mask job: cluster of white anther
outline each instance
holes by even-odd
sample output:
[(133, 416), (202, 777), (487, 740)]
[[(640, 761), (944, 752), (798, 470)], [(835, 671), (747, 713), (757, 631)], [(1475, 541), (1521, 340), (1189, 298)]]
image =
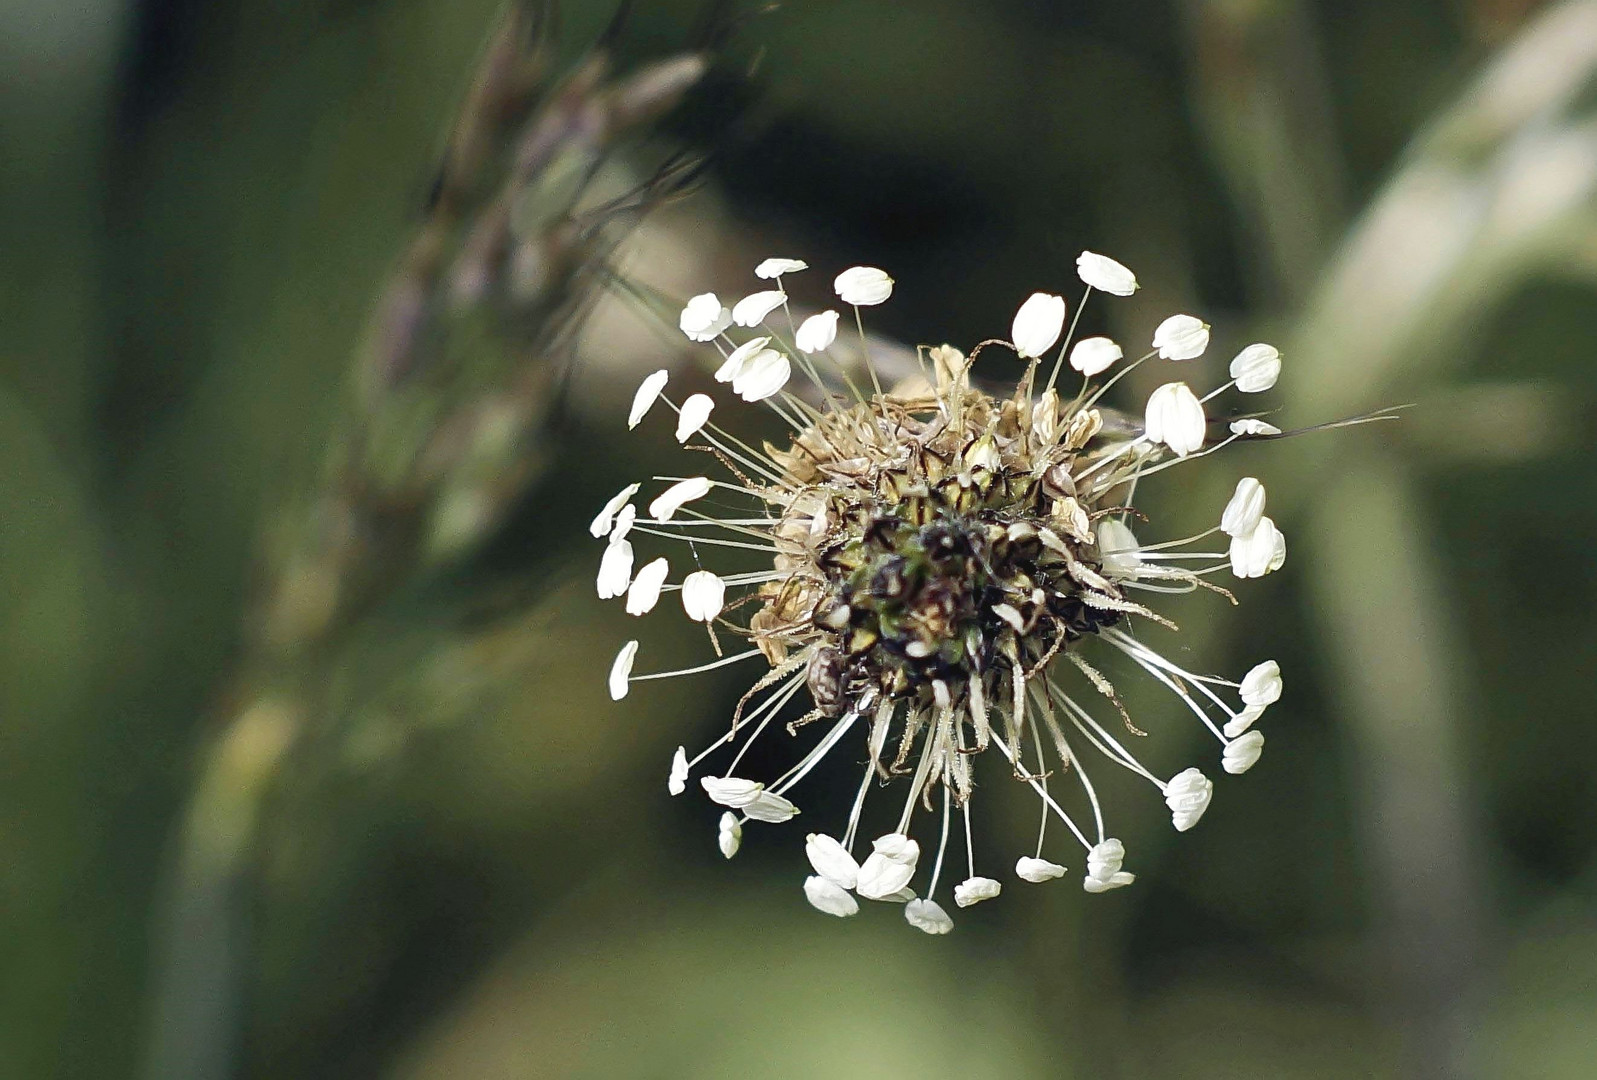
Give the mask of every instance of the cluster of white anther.
[[(942, 837), (924, 896), (914, 891), (922, 849), (908, 829), (924, 779), (926, 756), (898, 826), (873, 840), (858, 860), (860, 812), (886, 742), (890, 702), (861, 699), (788, 773), (768, 784), (734, 775), (749, 746), (805, 686), (802, 670), (757, 648), (723, 656), (713, 625), (747, 636), (753, 629), (724, 620), (729, 589), (741, 596), (792, 573), (792, 566), (726, 576), (698, 566), (673, 584), (669, 560), (661, 556), (634, 569), (633, 534), (688, 541), (695, 564), (701, 547), (727, 546), (778, 552), (771, 539), (782, 518), (766, 508), (794, 488), (776, 457), (752, 449), (710, 421), (717, 403), (705, 392), (674, 401), (665, 393), (670, 375), (663, 369), (643, 379), (629, 410), (628, 427), (636, 427), (661, 400), (675, 410), (677, 442), (697, 441), (742, 470), (729, 480), (669, 477), (642, 516), (633, 502), (642, 485), (631, 483), (607, 502), (591, 523), (592, 536), (606, 540), (596, 583), (601, 599), (622, 598), (628, 615), (652, 612), (663, 592), (677, 591), (687, 618), (710, 627), (719, 659), (680, 671), (633, 675), (639, 642), (627, 641), (612, 663), (608, 682), (612, 699), (625, 698), (633, 682), (697, 673), (763, 655), (774, 667), (750, 692), (771, 691), (746, 719), (753, 731), (721, 774), (699, 777), (709, 800), (725, 808), (718, 825), (718, 847), (730, 859), (741, 846), (743, 823), (783, 823), (800, 812), (788, 794), (859, 719), (867, 720), (870, 758), (843, 838), (810, 832), (805, 849), (813, 871), (802, 887), (811, 905), (841, 918), (858, 913), (858, 899), (903, 903), (906, 920), (926, 933), (947, 933), (954, 922), (934, 897), (950, 826), (950, 788), (943, 790)], [(774, 283), (727, 306), (712, 292), (693, 297), (680, 312), (679, 329), (694, 342), (712, 343), (723, 358), (713, 377), (743, 401), (765, 403), (802, 437), (821, 416), (812, 402), (787, 390), (796, 369), (831, 406), (828, 374), (821, 369), (838, 337), (841, 312), (829, 309), (795, 320), (781, 278), (808, 268), (800, 259), (771, 258), (756, 267), (756, 277)], [(1118, 511), (1079, 528), (1093, 530), (1103, 578), (1119, 587), (1166, 591), (1195, 587), (1227, 567), (1236, 578), (1255, 578), (1280, 568), (1286, 556), (1285, 538), (1266, 512), (1265, 487), (1252, 476), (1240, 480), (1216, 527), (1183, 541), (1142, 546)], [(1209, 447), (1205, 404), (1227, 388), (1250, 394), (1273, 388), (1283, 365), (1275, 347), (1258, 342), (1241, 350), (1229, 364), (1230, 381), (1202, 398), (1183, 380), (1160, 384), (1146, 400), (1141, 433), (1098, 453), (1074, 480), (1116, 489), (1242, 438), (1278, 435), (1280, 430), (1251, 416), (1230, 423), (1230, 437)], [(1220, 742), (1223, 771), (1239, 775), (1259, 760), (1264, 739), (1254, 725), (1283, 690), (1278, 666), (1271, 660), (1255, 666), (1239, 683), (1186, 671), (1119, 626), (1106, 626), (1096, 636), (1177, 695)], [(1047, 395), (1065, 362), (1089, 381), (1124, 360), (1123, 347), (1106, 336), (1069, 340), (1064, 297), (1038, 292), (1023, 301), (1013, 320), (1010, 344), (1031, 372), (1063, 338)], [(1048, 679), (1046, 702), (1058, 702), (1064, 722), (1110, 761), (1147, 779), (1161, 792), (1177, 831), (1192, 829), (1211, 803), (1214, 783), (1195, 767), (1163, 780), (1144, 766), (1080, 704)], [(1091, 804), (1098, 839), (1090, 839), (1048, 791), (1046, 773), (1023, 776), (1042, 800), (1044, 825), (1052, 814), (1063, 821), (1085, 852), (1084, 891), (1100, 894), (1132, 883), (1121, 841), (1104, 833), (1103, 818), (1082, 758), (1067, 747), (1065, 731), (1048, 712), (1053, 737)], [(1176, 313), (1157, 325), (1149, 351), (1097, 389), (1086, 383), (1072, 408), (1085, 414), (1109, 386), (1146, 360), (1193, 361), (1208, 351), (1212, 328), (1192, 315)], [(881, 269), (853, 266), (835, 277), (834, 294), (854, 311), (889, 300), (895, 282)], [(1076, 268), (1088, 291), (1129, 297), (1139, 286), (1130, 269), (1105, 256), (1083, 251)], [(1067, 867), (1044, 858), (1042, 829), (1033, 855), (1021, 855), (1014, 868), (1017, 879), (1036, 884), (1064, 876)], [(1000, 895), (1000, 881), (977, 873), (971, 851), (968, 876), (951, 891), (961, 909)], [(691, 760), (680, 746), (673, 757), (667, 785), (671, 795), (683, 794), (696, 764), (736, 736), (734, 731)], [(758, 500), (757, 509), (735, 516), (716, 516), (698, 502), (717, 490)], [(1230, 538), (1227, 552), (1173, 551), (1217, 532)], [(1083, 660), (1072, 658), (1097, 690), (1119, 703), (1106, 679)], [(995, 449), (973, 449), (969, 467), (1001, 468)], [(993, 741), (1019, 771), (1019, 751), (994, 733)], [(1023, 633), (1025, 624), (1015, 608), (995, 612)], [(958, 801), (970, 843), (969, 789)], [(873, 404), (889, 402), (872, 367)], [(769, 327), (776, 312), (786, 313), (786, 331)], [(1184, 567), (1183, 559), (1214, 563), (1197, 570)], [(732, 340), (734, 326), (751, 332), (745, 341)], [(1056, 396), (1046, 407), (1064, 417)], [(1003, 712), (1010, 702), (981, 706)], [(1220, 691), (1235, 691), (1237, 708)], [(1158, 618), (1132, 604), (1126, 610)]]

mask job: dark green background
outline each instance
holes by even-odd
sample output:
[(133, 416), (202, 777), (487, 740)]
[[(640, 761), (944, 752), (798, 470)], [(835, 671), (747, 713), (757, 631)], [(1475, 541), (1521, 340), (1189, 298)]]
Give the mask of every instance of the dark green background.
[[(227, 922), (207, 922), (177, 838), (232, 805), (203, 776), (228, 714), (261, 552), (337, 426), (350, 358), (378, 287), (418, 216), (441, 138), (496, 11), (494, 0), (312, 0), (230, 3), (7, 0), (0, 14), (0, 1073), (19, 1076), (480, 1077), (569, 1076), (1589, 1077), (1597, 1066), (1596, 551), (1591, 421), (1597, 257), (1597, 15), (1592, 4), (1469, 0), (1117, 2), (796, 0), (739, 28), (715, 80), (663, 132), (714, 154), (708, 183), (640, 237), (635, 272), (679, 292), (749, 290), (748, 267), (769, 253), (805, 257), (820, 269), (794, 290), (819, 301), (831, 271), (859, 261), (888, 267), (899, 289), (870, 327), (910, 342), (968, 344), (1006, 331), (1016, 303), (1034, 288), (1068, 293), (1080, 248), (1114, 253), (1143, 280), (1136, 299), (1089, 310), (1099, 329), (1133, 341), (1173, 310), (1197, 310), (1217, 328), (1199, 383), (1256, 336), (1279, 342), (1288, 364), (1274, 397), (1292, 425), (1413, 400), (1404, 421), (1238, 451), (1146, 486), (1157, 537), (1205, 526), (1244, 471), (1264, 478), (1293, 551), (1284, 573), (1244, 585), (1241, 609), (1198, 596), (1175, 606), (1183, 661), (1232, 672), (1274, 654), (1287, 674), (1261, 765), (1226, 779), (1202, 827), (1178, 838), (1146, 789), (1110, 783), (1107, 799), (1139, 882), (1109, 896), (1015, 886), (930, 940), (881, 907), (840, 923), (802, 903), (801, 822), (754, 834), (732, 864), (715, 854), (712, 808), (662, 790), (670, 749), (714, 737), (739, 691), (738, 674), (641, 687), (621, 705), (602, 694), (608, 656), (636, 632), (652, 661), (691, 653), (669, 604), (640, 625), (593, 599), (588, 516), (625, 478), (682, 467), (663, 422), (627, 438), (621, 420), (635, 379), (681, 348), (674, 334), (596, 323), (539, 480), (486, 549), (443, 565), (384, 610), (339, 665), (331, 733), (274, 779)], [(977, 838), (996, 870), (1029, 844), (1032, 808), (990, 775)], [(700, 5), (652, 0), (621, 38), (625, 63), (684, 46)], [(1168, 698), (1134, 698), (1155, 761), (1182, 766), (1201, 745)], [(574, 59), (609, 17), (611, 4), (568, 3), (562, 41)], [(461, 597), (500, 597), (491, 631), (459, 618)]]

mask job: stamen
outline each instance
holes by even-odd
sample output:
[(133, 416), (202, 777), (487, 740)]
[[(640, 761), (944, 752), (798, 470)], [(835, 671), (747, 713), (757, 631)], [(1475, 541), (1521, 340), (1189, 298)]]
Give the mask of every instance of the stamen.
[(845, 848), (852, 851), (870, 780), (873, 774), (881, 769), (880, 756), (886, 741), (888, 729), (895, 707), (890, 698), (879, 705), (868, 742), (870, 756), (851, 810), (848, 823), (842, 843)]
[[(970, 805), (968, 800), (962, 804), (962, 809), (964, 821), (964, 833), (967, 850), (968, 876), (974, 878), (976, 874), (974, 863), (974, 851), (970, 818)], [(947, 810), (947, 792), (945, 788), (945, 817)]]
[(656, 680), (684, 675), (696, 674), (726, 666), (738, 661), (760, 654), (760, 650), (756, 648), (745, 652), (730, 656), (699, 666), (671, 671), (629, 676), (629, 682)]
[(872, 382), (875, 398), (879, 399), (883, 397), (883, 393), (873, 361), (871, 357), (867, 338), (863, 329), (862, 318), (858, 305), (851, 305), (854, 312), (861, 345), (862, 354)]
[(1066, 709), (1076, 727), (1096, 750), (1110, 760), (1162, 788), (1162, 781), (1150, 771), (1132, 754), (1089, 713), (1050, 679), (1047, 685), (1054, 698)]
[(754, 743), (787, 703), (802, 689), (804, 681), (801, 676), (795, 676), (776, 691), (750, 715), (744, 718), (744, 724), (758, 720), (754, 729), (745, 740), (723, 773), (728, 776), (736, 775), (737, 766)]
[(1079, 320), (1087, 302), (1093, 291), (1092, 285), (1087, 285), (1070, 324), (1065, 337), (1060, 346), (1057, 358), (1044, 392), (1054, 389), (1064, 361), (1073, 339)]
[[(1092, 846), (1070, 817), (1041, 786), (1036, 777), (1026, 776), (1026, 780), (1038, 794), (1046, 806), (1054, 811), (1085, 849), (1090, 850)], [(994, 743), (1012, 764), (1017, 760), (1004, 741), (995, 734)]]
[(930, 882), (926, 895), (928, 898), (934, 895), (942, 866), (949, 832), (950, 821), (949, 806), (951, 797), (946, 787), (944, 793), (941, 832), (938, 849)]
[(850, 711), (840, 719), (817, 746), (802, 760), (800, 764), (778, 779), (771, 787), (780, 795), (790, 789), (806, 776), (813, 768), (836, 744), (852, 726), (859, 717), (858, 711)]
[(1110, 388), (1136, 368), (1157, 354), (1157, 350), (1152, 350), (1135, 360), (1123, 366), (1114, 376), (1107, 380), (1096, 391), (1081, 407), (1082, 411), (1092, 408)]
[(1192, 697), (1155, 664), (1151, 663), (1136, 650), (1117, 642), (1121, 647), (1122, 652), (1129, 656), (1146, 671), (1177, 695), (1223, 745), (1228, 741), (1216, 725)]
[(924, 742), (921, 756), (895, 833), (907, 834), (915, 803), (927, 778), (932, 763), (935, 740), (930, 734)]
[[(774, 543), (758, 544), (727, 540), (710, 537), (697, 537), (692, 542), (708, 546), (723, 547), (757, 551), (774, 555), (778, 550)], [(634, 525), (634, 532), (680, 541), (686, 540), (682, 536), (650, 526)]]

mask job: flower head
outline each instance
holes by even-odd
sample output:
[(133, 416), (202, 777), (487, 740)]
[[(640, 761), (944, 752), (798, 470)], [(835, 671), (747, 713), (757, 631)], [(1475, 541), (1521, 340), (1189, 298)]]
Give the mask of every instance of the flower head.
[[(1209, 445), (1205, 402), (1183, 381), (1165, 382), (1147, 400), (1141, 420), (1109, 418), (1092, 384), (1070, 399), (1038, 378), (1065, 325), (1065, 298), (1036, 292), (1017, 311), (1010, 336), (1027, 365), (1018, 388), (989, 393), (974, 384), (971, 357), (948, 345), (926, 350), (922, 377), (886, 389), (872, 367), (869, 398), (832, 361), (838, 312), (815, 314), (798, 326), (791, 344), (770, 333), (716, 343), (725, 356), (714, 376), (742, 400), (762, 403), (791, 427), (783, 441), (757, 451), (712, 423), (713, 399), (700, 393), (674, 404), (659, 372), (640, 389), (631, 418), (640, 422), (659, 399), (676, 411), (678, 441), (715, 453), (727, 475), (666, 480), (640, 519), (633, 484), (605, 503), (589, 530), (607, 539), (598, 582), (601, 597), (625, 596), (626, 611), (643, 616), (674, 588), (688, 619), (704, 625), (717, 658), (683, 671), (634, 675), (635, 640), (618, 653), (608, 677), (612, 698), (624, 698), (631, 683), (746, 663), (764, 665), (733, 716), (731, 733), (694, 758), (679, 750), (670, 764), (668, 790), (681, 793), (696, 770), (705, 797), (722, 808), (717, 845), (731, 858), (748, 822), (785, 823), (800, 812), (797, 788), (841, 745), (840, 758), (864, 757), (851, 812), (837, 833), (808, 832), (803, 893), (812, 907), (839, 918), (857, 914), (861, 899), (904, 905), (905, 920), (929, 934), (948, 933), (955, 924), (938, 897), (950, 835), (965, 834), (967, 874), (941, 893), (960, 908), (1001, 896), (1002, 882), (979, 872), (970, 841), (978, 768), (1016, 779), (1085, 853), (1084, 891), (1101, 893), (1132, 884), (1122, 843), (1109, 835), (1091, 775), (1104, 765), (1128, 770), (1164, 798), (1175, 830), (1192, 829), (1210, 805), (1215, 784), (1194, 767), (1163, 780), (1130, 749), (1139, 736), (1116, 683), (1130, 673), (1158, 682), (1219, 741), (1223, 771), (1240, 774), (1257, 763), (1264, 736), (1252, 727), (1281, 693), (1280, 669), (1266, 661), (1239, 682), (1186, 670), (1157, 649), (1145, 629), (1175, 627), (1152, 606), (1162, 593), (1208, 586), (1217, 572), (1255, 578), (1279, 566), (1286, 553), (1257, 479), (1243, 478), (1214, 528), (1194, 538), (1143, 545), (1130, 527), (1130, 498), (1157, 474), (1239, 439), (1275, 432), (1260, 420), (1237, 420), (1228, 438)], [(747, 296), (729, 313), (711, 293), (693, 299), (683, 313), (683, 331), (718, 338), (733, 324), (756, 327), (786, 296), (775, 289)], [(695, 564), (726, 547), (764, 553), (737, 570), (695, 566), (674, 584), (668, 558), (654, 557), (634, 574), (632, 544), (681, 536)], [(747, 749), (797, 711), (786, 731), (805, 740), (792, 768), (769, 780), (740, 774)], [(1153, 336), (1156, 354), (1188, 361), (1206, 350), (1210, 328), (1194, 316), (1168, 318)], [(837, 296), (858, 307), (889, 299), (894, 281), (875, 267), (854, 267), (836, 276)], [(1091, 289), (1130, 296), (1136, 277), (1110, 258), (1083, 252), (1077, 269)], [(1090, 380), (1123, 358), (1109, 338), (1088, 338), (1058, 353)], [(1032, 884), (1061, 878), (1067, 866), (1044, 856), (1046, 828), (1013, 873)], [(1273, 380), (1271, 355), (1254, 345), (1232, 364), (1241, 391)], [(798, 260), (769, 259), (756, 270), (763, 279), (804, 268)], [(1225, 553), (1189, 549), (1222, 529), (1232, 543)], [(700, 762), (727, 752), (718, 775)], [(882, 809), (881, 787), (899, 794)], [(728, 634), (747, 647), (722, 649)]]

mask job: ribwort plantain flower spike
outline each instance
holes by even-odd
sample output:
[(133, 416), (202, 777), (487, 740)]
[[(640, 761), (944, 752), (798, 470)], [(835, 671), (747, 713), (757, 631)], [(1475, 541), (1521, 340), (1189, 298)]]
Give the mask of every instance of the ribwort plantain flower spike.
[[(679, 590), (685, 616), (706, 626), (716, 659), (683, 670), (633, 674), (638, 642), (627, 642), (609, 671), (610, 696), (623, 699), (631, 684), (748, 663), (764, 667), (736, 708), (729, 733), (695, 756), (676, 751), (667, 788), (679, 794), (696, 773), (707, 799), (723, 808), (716, 843), (730, 859), (748, 822), (782, 823), (800, 813), (800, 785), (826, 760), (862, 760), (840, 832), (808, 832), (803, 895), (816, 910), (841, 918), (859, 913), (862, 900), (903, 904), (905, 921), (931, 935), (955, 926), (938, 893), (962, 908), (1001, 896), (1002, 882), (978, 873), (971, 819), (980, 769), (1012, 777), (1039, 801), (1037, 844), (1013, 862), (1015, 878), (1038, 885), (1066, 875), (1067, 864), (1044, 856), (1053, 823), (1084, 853), (1083, 890), (1100, 894), (1133, 884), (1122, 842), (1108, 834), (1093, 775), (1105, 765), (1126, 770), (1164, 799), (1176, 831), (1193, 829), (1214, 799), (1214, 783), (1197, 767), (1155, 772), (1130, 748), (1140, 736), (1116, 682), (1132, 672), (1163, 686), (1217, 743), (1224, 773), (1241, 774), (1258, 762), (1265, 736), (1253, 727), (1282, 691), (1276, 663), (1259, 663), (1239, 682), (1187, 670), (1146, 639), (1176, 627), (1153, 606), (1162, 594), (1205, 588), (1229, 597), (1214, 576), (1261, 577), (1285, 560), (1285, 540), (1266, 513), (1263, 484), (1244, 476), (1212, 529), (1189, 538), (1145, 544), (1133, 533), (1131, 499), (1144, 480), (1239, 440), (1280, 434), (1264, 421), (1244, 417), (1211, 442), (1205, 405), (1224, 389), (1265, 390), (1281, 369), (1272, 346), (1249, 345), (1231, 365), (1232, 382), (1201, 399), (1185, 381), (1167, 381), (1148, 397), (1141, 419), (1110, 417), (1091, 381), (1124, 358), (1119, 344), (1099, 336), (1061, 345), (1065, 298), (1036, 292), (1015, 313), (1009, 349), (1024, 363), (1013, 393), (989, 393), (972, 382), (972, 357), (948, 345), (923, 350), (921, 375), (886, 388), (872, 366), (868, 398), (829, 351), (839, 332), (836, 310), (809, 316), (786, 338), (764, 320), (787, 300), (780, 288), (748, 295), (729, 312), (712, 293), (695, 297), (682, 312), (682, 330), (721, 352), (715, 379), (745, 401), (761, 403), (790, 427), (784, 442), (758, 450), (716, 426), (709, 394), (694, 394), (677, 407), (679, 442), (715, 455), (726, 474), (662, 479), (644, 518), (633, 506), (634, 484), (606, 502), (589, 529), (606, 540), (598, 590), (640, 616), (653, 610), (663, 591)], [(1150, 353), (1119, 371), (1153, 359), (1192, 361), (1208, 348), (1210, 326), (1187, 314), (1160, 323)], [(836, 275), (835, 293), (856, 310), (888, 301), (895, 283), (882, 269), (855, 266)], [(784, 724), (800, 749), (792, 766), (769, 780), (748, 776), (747, 750)], [(1084, 251), (1077, 268), (1090, 293), (1134, 294), (1136, 275), (1111, 258)], [(674, 585), (668, 560), (657, 556), (633, 574), (630, 533), (640, 543), (685, 541), (696, 566)], [(1088, 382), (1071, 400), (1035, 375), (1055, 347)], [(950, 836), (964, 835), (966, 875), (943, 885)], [(659, 372), (640, 389), (630, 419), (640, 421), (665, 389)], [(758, 552), (743, 568), (698, 568), (701, 556)], [(806, 269), (799, 260), (771, 258), (755, 269), (763, 280)], [(746, 647), (722, 649), (728, 635)]]

